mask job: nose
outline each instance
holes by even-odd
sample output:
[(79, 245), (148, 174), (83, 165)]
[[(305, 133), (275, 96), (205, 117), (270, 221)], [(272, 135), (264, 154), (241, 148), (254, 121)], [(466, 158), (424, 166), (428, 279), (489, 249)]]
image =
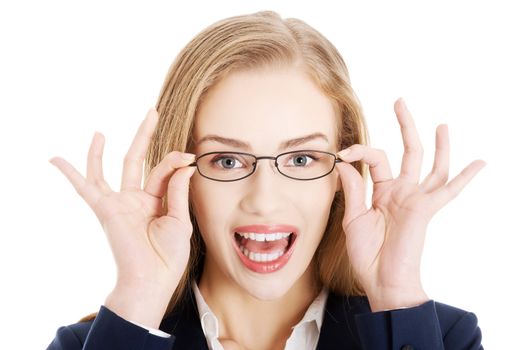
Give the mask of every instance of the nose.
[(283, 194), (283, 188), (286, 177), (282, 176), (277, 170), (273, 159), (258, 160), (256, 168), (254, 173), (246, 179), (246, 191), (241, 201), (240, 205), (243, 210), (252, 214), (267, 217), (272, 217), (282, 209), (282, 204), (286, 202), (281, 198)]
[[(257, 161), (255, 172), (250, 176), (256, 179), (263, 177), (275, 177), (275, 175), (279, 177), (283, 176), (278, 172), (276, 161), (273, 157), (259, 157)], [(252, 180), (255, 181), (260, 181), (258, 180)]]

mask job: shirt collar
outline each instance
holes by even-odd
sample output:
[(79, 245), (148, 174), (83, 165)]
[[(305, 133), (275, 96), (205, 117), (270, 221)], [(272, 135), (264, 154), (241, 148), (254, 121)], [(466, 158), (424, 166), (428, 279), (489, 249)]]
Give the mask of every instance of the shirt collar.
[(318, 331), (319, 333), (321, 328), (324, 314), (324, 310), (328, 295), (328, 290), (324, 286), (319, 294), (310, 305), (301, 321), (296, 325), (293, 328), (300, 326), (302, 324), (312, 321), (316, 323)]
[[(219, 336), (219, 332), (218, 319), (206, 303), (201, 293), (195, 280), (192, 280), (192, 287), (195, 297), (203, 331), (208, 341), (208, 344), (217, 341)], [(303, 317), (296, 325), (292, 327), (293, 329), (298, 328), (304, 324), (314, 321), (317, 327), (317, 331), (320, 332), (323, 320), (325, 306), (329, 292), (327, 288), (324, 286), (319, 294), (310, 305)]]
[(195, 281), (193, 279), (192, 284), (192, 288), (196, 299), (197, 307), (199, 313), (201, 326), (209, 349), (217, 349), (221, 348), (218, 341), (219, 333), (219, 327), (218, 320), (205, 301)]

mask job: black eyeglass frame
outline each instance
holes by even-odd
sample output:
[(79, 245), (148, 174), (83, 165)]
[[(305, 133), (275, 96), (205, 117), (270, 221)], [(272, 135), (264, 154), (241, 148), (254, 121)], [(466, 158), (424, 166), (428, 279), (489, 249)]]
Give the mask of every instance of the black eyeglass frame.
[[(343, 162), (336, 154), (329, 152), (325, 151), (311, 150), (296, 150), (282, 153), (274, 157), (272, 156), (262, 156), (258, 157), (252, 154), (243, 152), (222, 151), (218, 151), (210, 152), (203, 154), (196, 158), (194, 162), (187, 166), (196, 166), (198, 171), (200, 175), (204, 177), (214, 181), (225, 182), (232, 182), (240, 180), (250, 176), (256, 171), (256, 167), (259, 159), (270, 159), (275, 161), (274, 165), (279, 173), (286, 177), (296, 180), (304, 181), (308, 181), (318, 179), (324, 177), (328, 175), (332, 172), (335, 167), (336, 163)], [(328, 154), (333, 156), (334, 160), (333, 165), (329, 172), (324, 175), (318, 177), (307, 179), (301, 179), (289, 176), (282, 173), (278, 166), (278, 158), (284, 155), (294, 153), (298, 153), (300, 152), (314, 152)], [(233, 154), (246, 155), (255, 158), (255, 161), (252, 165), (252, 171), (248, 174), (240, 178), (232, 180), (221, 180), (209, 177), (201, 173), (198, 167), (197, 163), (199, 159), (210, 154), (222, 154), (220, 153)]]

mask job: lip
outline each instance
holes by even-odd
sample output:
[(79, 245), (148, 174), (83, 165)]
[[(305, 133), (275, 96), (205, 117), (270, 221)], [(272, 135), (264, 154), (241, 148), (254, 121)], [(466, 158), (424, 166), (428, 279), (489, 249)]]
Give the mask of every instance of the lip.
[[(291, 225), (279, 224), (263, 225), (260, 224), (256, 225), (251, 225), (236, 227), (234, 230), (232, 237), (232, 244), (239, 257), (239, 258), (246, 268), (254, 272), (264, 274), (274, 272), (282, 268), (286, 265), (294, 251), (299, 234), (298, 228)], [(240, 250), (235, 240), (235, 232), (271, 233), (282, 232), (293, 232), (295, 237), (289, 249), (281, 256), (277, 259), (270, 262), (259, 262), (253, 261), (246, 257)]]
[(234, 228), (234, 232), (242, 232), (265, 233), (288, 232), (293, 232), (298, 236), (299, 232), (297, 227), (292, 225), (282, 224), (268, 224), (270, 225), (262, 224), (257, 224), (253, 225), (242, 226)]

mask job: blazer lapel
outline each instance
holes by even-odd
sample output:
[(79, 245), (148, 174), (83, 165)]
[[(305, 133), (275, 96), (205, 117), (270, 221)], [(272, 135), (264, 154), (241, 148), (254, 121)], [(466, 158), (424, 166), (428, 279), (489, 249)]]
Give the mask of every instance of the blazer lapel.
[[(354, 318), (357, 313), (370, 312), (370, 307), (366, 296), (341, 296), (330, 292), (327, 300), (318, 344), (316, 350), (330, 350), (334, 348), (355, 349), (360, 349), (361, 347)], [(160, 329), (175, 336), (174, 348), (179, 349), (187, 349), (208, 350), (207, 343), (200, 322), (196, 301), (191, 288), (188, 288), (184, 301), (178, 305), (178, 309), (165, 318), (160, 325)]]
[(168, 317), (163, 320), (160, 326), (160, 329), (175, 336), (174, 349), (185, 349), (208, 350), (207, 342), (201, 326), (198, 310), (192, 288), (189, 288), (184, 298), (184, 301), (177, 305), (178, 309), (170, 314)]
[(331, 292), (328, 297), (324, 313), (317, 350), (340, 349), (360, 349), (361, 347), (354, 317), (356, 314), (370, 311), (368, 300), (365, 296), (349, 296), (351, 297), (337, 295)]

